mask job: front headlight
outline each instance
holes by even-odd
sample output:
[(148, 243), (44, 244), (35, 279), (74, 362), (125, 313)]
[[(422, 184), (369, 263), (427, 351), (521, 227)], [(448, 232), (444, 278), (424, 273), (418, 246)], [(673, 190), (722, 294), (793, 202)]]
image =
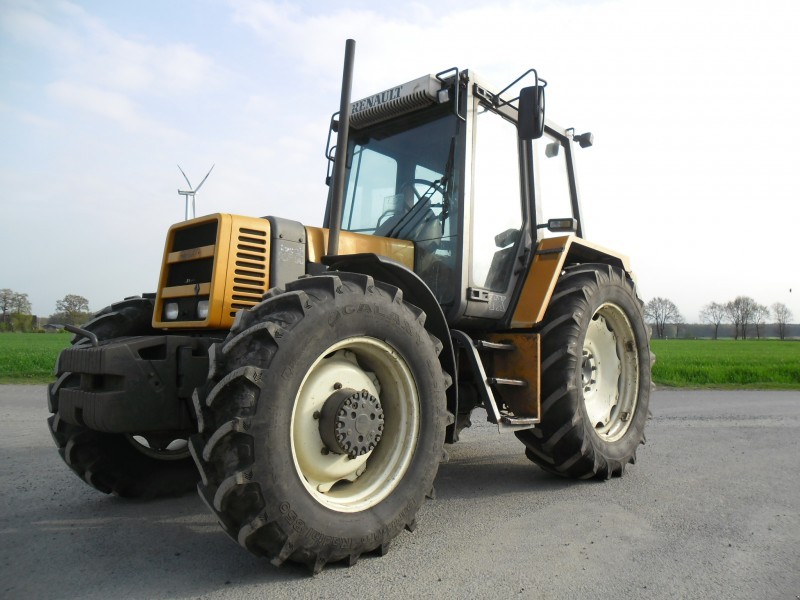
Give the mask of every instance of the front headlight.
[(179, 307), (178, 303), (171, 302), (164, 305), (164, 316), (165, 320), (176, 320), (179, 315)]
[(197, 305), (197, 316), (199, 320), (204, 320), (208, 317), (209, 309), (209, 300), (200, 300)]

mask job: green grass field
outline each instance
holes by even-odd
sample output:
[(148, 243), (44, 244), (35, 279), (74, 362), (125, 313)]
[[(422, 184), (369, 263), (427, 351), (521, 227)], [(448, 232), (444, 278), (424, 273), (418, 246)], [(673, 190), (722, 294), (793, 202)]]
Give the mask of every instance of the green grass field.
[(24, 383), (39, 384), (53, 381), (53, 370), (57, 356), (62, 349), (67, 347), (73, 336), (68, 334), (1, 333), (0, 338), (0, 383)]
[(673, 387), (739, 389), (800, 389), (800, 342), (771, 340), (726, 340), (652, 340), (651, 347), (657, 359), (653, 369), (653, 379), (657, 385)]
[[(800, 390), (800, 342), (768, 340), (757, 341), (709, 340), (652, 340), (652, 350), (657, 355), (652, 377), (657, 385), (671, 387), (737, 389), (787, 389)], [(58, 352), (68, 346), (72, 336), (65, 334), (24, 334), (0, 333), (0, 383), (23, 383), (40, 384), (52, 381), (52, 373)]]

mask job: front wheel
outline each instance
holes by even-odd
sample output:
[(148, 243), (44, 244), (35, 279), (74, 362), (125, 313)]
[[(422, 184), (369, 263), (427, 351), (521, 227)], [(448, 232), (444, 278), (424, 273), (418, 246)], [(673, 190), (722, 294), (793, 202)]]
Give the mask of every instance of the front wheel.
[(607, 479), (614, 475), (622, 475), (626, 465), (635, 462), (637, 447), (645, 442), (644, 430), (648, 414), (652, 357), (649, 347), (649, 330), (645, 322), (642, 307), (633, 283), (621, 269), (606, 265), (582, 265), (566, 269), (556, 286), (544, 319), (540, 327), (542, 372), (541, 377), (542, 423), (534, 429), (518, 432), (517, 437), (525, 444), (527, 457), (547, 471), (567, 477)]
[(346, 560), (352, 565), (365, 551), (385, 551), (390, 541), (405, 528), (414, 529), (416, 513), (432, 487), (442, 454), (446, 421), (446, 380), (437, 356), (442, 344), (424, 329), (425, 313), (402, 300), (402, 291), (362, 275), (339, 273), (300, 279), (288, 285), (285, 293), (275, 289), (263, 303), (240, 313), (226, 341), (212, 349), (209, 384), (194, 399), (201, 433), (192, 438), (190, 446), (203, 478), (198, 490), (228, 534), (251, 552), (269, 557), (276, 566), (287, 560), (306, 564), (316, 573), (328, 562)]

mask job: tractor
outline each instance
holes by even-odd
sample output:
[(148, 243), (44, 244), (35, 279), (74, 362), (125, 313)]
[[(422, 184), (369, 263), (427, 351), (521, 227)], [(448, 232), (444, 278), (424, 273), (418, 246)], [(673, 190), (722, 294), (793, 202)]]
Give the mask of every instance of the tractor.
[(514, 434), (528, 459), (549, 473), (579, 479), (620, 477), (643, 443), (651, 385), (649, 332), (628, 258), (585, 239), (573, 153), (592, 144), (592, 133), (577, 134), (544, 118), (546, 82), (533, 68), (499, 91), (468, 69), (449, 68), (350, 102), (355, 42), (346, 41), (340, 109), (332, 116), (326, 152), (329, 193), (322, 228), (283, 218), (214, 214), (177, 223), (168, 230), (157, 292), (123, 300), (95, 314), (60, 355), (48, 393), (50, 430), (64, 462), (98, 491), (139, 499), (177, 495), (195, 488), (224, 530), (244, 548), (281, 566), (286, 560), (307, 565), (315, 574), (332, 561), (353, 565), (364, 553), (385, 553), (396, 535), (415, 528), (418, 510), (432, 492), (439, 465), (479, 407), (501, 435)]

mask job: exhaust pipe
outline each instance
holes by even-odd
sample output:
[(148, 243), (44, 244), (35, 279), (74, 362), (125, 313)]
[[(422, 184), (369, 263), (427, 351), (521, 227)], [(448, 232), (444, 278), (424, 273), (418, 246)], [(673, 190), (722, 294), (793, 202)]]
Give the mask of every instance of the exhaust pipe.
[(331, 214), (327, 256), (337, 256), (338, 249), (343, 208), (343, 203), (345, 172), (348, 143), (351, 108), (350, 98), (351, 94), (355, 47), (355, 41), (348, 38), (346, 42), (338, 126), (332, 187)]

